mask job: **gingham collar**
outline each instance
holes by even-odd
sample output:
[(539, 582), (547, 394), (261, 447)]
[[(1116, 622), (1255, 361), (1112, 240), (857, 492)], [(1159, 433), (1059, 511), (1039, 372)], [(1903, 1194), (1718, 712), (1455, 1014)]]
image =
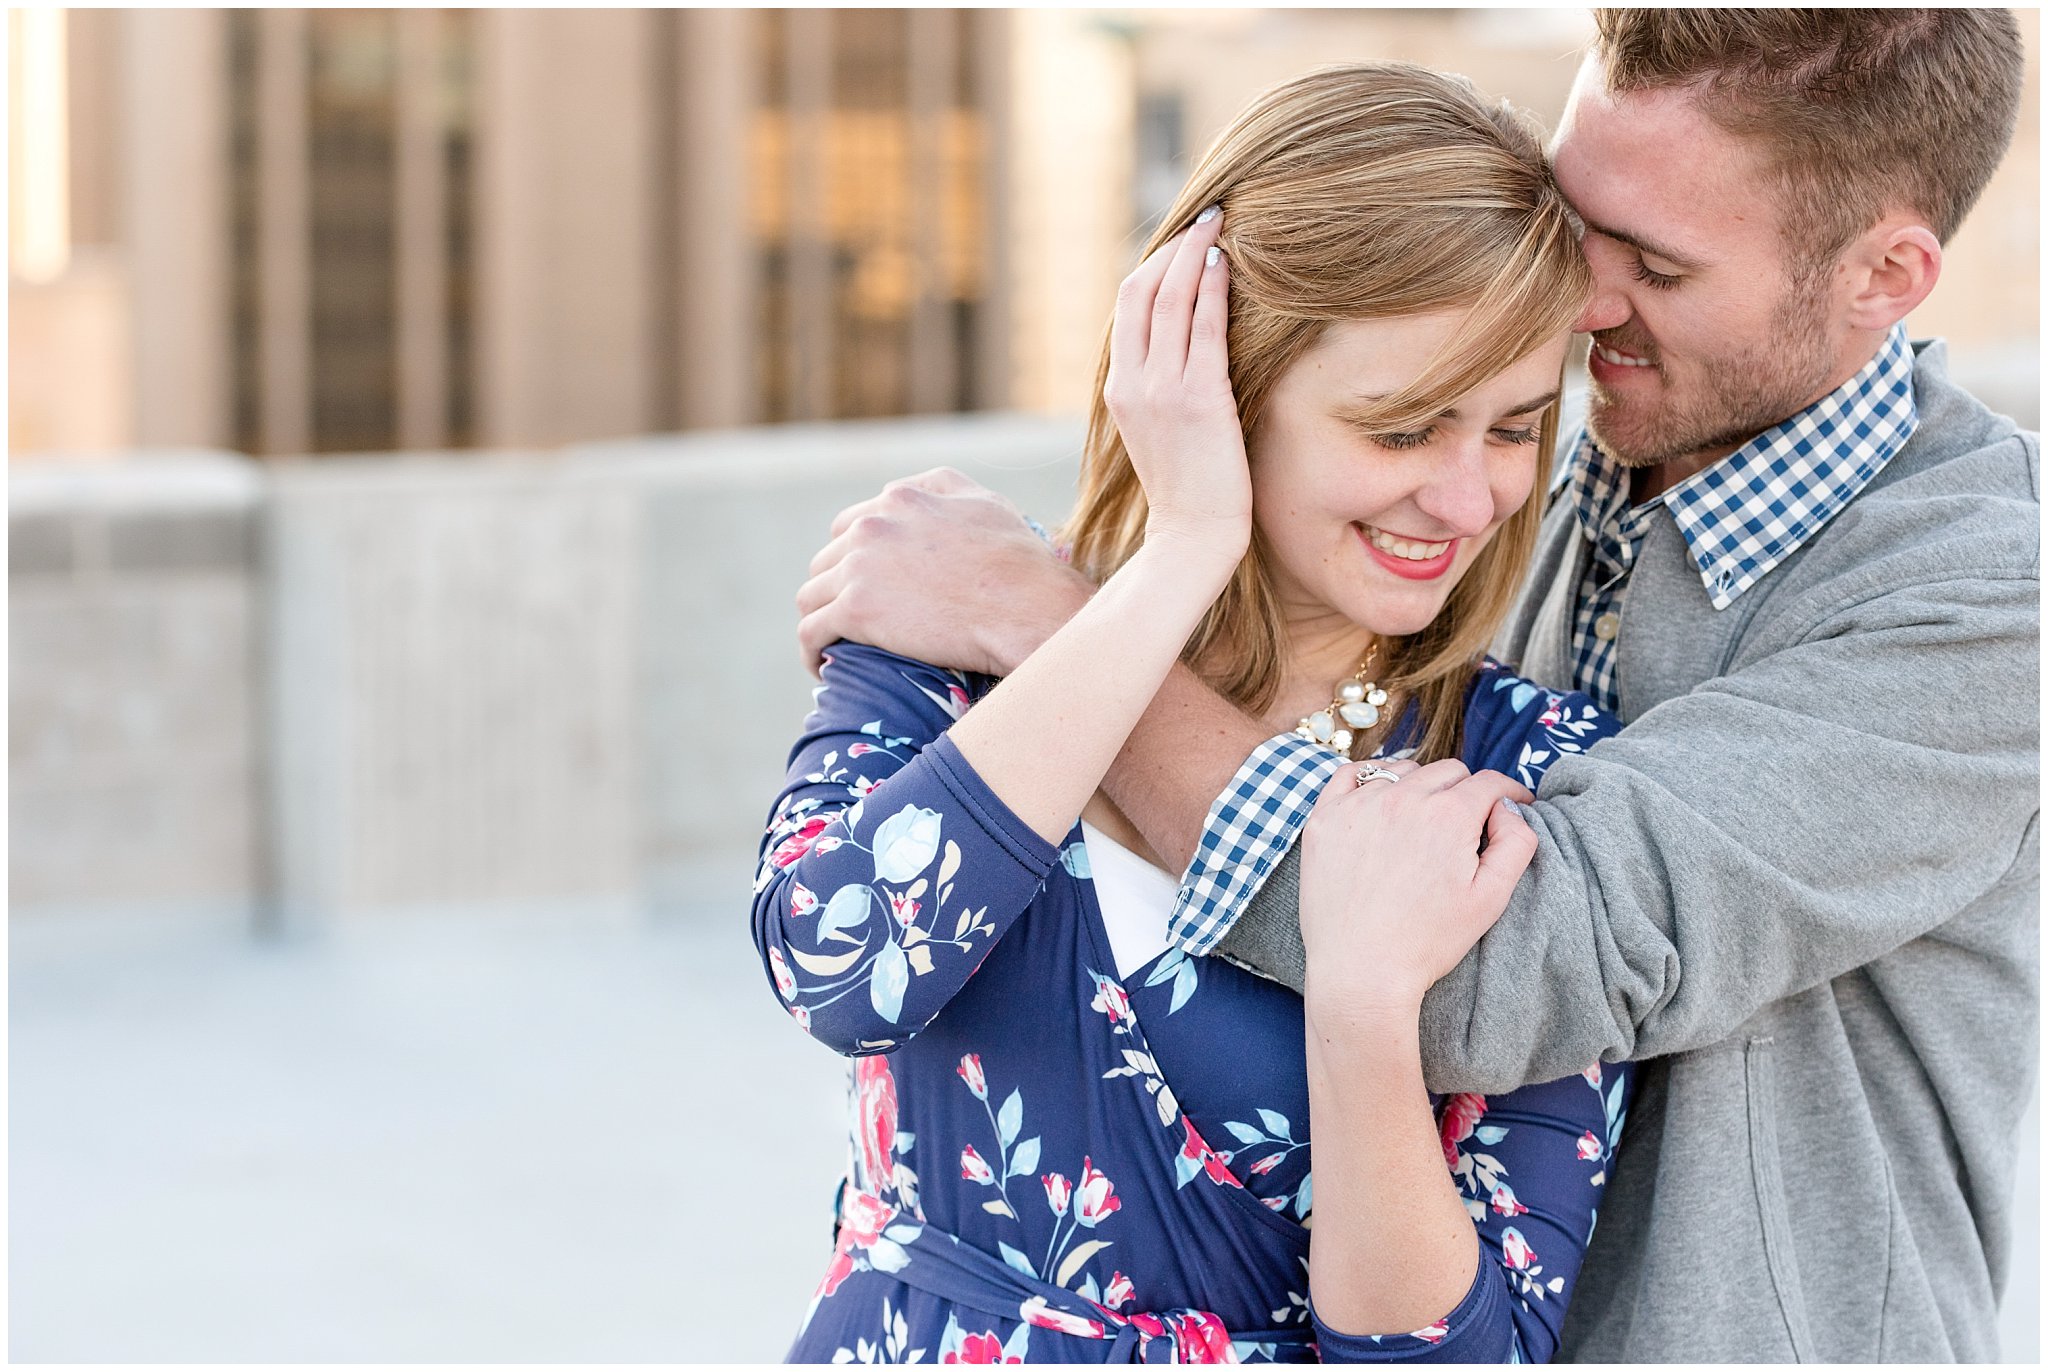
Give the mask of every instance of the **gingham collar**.
[(1858, 494), (1909, 439), (1919, 423), (1912, 382), (1913, 356), (1903, 324), (1895, 325), (1876, 355), (1843, 386), (1641, 507), (1628, 506), (1628, 471), (1610, 459), (1584, 430), (1560, 477), (1582, 528), (1617, 573), (1626, 569), (1651, 510), (1660, 504), (1672, 512), (1714, 607), (1723, 610), (1795, 551)]

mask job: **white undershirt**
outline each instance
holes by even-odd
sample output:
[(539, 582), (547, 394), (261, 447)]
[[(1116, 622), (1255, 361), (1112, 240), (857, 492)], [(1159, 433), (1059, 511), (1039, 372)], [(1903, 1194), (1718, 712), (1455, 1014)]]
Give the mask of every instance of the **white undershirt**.
[(1093, 884), (1119, 977), (1127, 976), (1156, 958), (1169, 947), (1168, 926), (1179, 888), (1178, 879), (1128, 849), (1085, 820), (1082, 826)]

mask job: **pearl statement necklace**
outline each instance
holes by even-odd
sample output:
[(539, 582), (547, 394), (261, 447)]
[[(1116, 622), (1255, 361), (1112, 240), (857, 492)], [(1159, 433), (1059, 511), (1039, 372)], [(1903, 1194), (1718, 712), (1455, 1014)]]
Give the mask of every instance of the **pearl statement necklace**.
[(1388, 694), (1367, 678), (1378, 656), (1379, 649), (1377, 643), (1357, 671), (1339, 684), (1329, 707), (1302, 719), (1294, 732), (1297, 736), (1321, 744), (1348, 755), (1354, 739), (1354, 730), (1370, 729), (1379, 721), (1381, 709), (1388, 701)]

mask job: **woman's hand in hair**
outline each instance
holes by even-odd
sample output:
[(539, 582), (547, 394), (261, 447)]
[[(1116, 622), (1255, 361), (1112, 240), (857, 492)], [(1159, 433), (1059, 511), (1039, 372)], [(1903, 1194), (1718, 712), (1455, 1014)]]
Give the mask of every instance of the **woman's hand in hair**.
[(1338, 1031), (1350, 1018), (1378, 1024), (1391, 1015), (1416, 1015), (1425, 990), (1450, 971), (1497, 920), (1538, 846), (1533, 830), (1502, 800), (1529, 801), (1529, 791), (1495, 771), (1472, 773), (1452, 758), (1423, 766), (1401, 760), (1375, 764), (1403, 774), (1399, 781), (1357, 781), (1360, 764), (1343, 764), (1325, 790), (1304, 830), (1300, 912), (1307, 961), (1305, 993), (1311, 1020), (1326, 1032)]
[(1236, 563), (1250, 540), (1252, 495), (1242, 432), (1230, 380), (1227, 348), (1229, 263), (1218, 245), (1222, 214), (1213, 206), (1187, 230), (1160, 247), (1121, 284), (1116, 304), (1104, 398), (1147, 497), (1147, 541), (1184, 540), (1192, 553)]

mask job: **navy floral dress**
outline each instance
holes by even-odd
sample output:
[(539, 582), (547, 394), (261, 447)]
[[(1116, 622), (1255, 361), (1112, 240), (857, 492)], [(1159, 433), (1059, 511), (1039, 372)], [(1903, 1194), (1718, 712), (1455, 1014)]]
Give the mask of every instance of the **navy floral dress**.
[[(1322, 1325), (1307, 1300), (1312, 1187), (1302, 999), (1229, 963), (1170, 950), (1119, 978), (1078, 825), (1059, 846), (1041, 840), (976, 776), (945, 732), (993, 683), (845, 642), (834, 647), (762, 844), (752, 930), (775, 992), (803, 1031), (851, 1058), (851, 1155), (833, 1250), (789, 1357), (793, 1361), (1043, 1362), (1396, 1360), (1537, 1361), (1553, 1352), (1624, 1114), (1629, 1068), (1591, 1063), (1583, 1074), (1493, 1097), (1459, 1095), (1436, 1101), (1446, 1159), (1482, 1240), (1483, 1262), (1465, 1299), (1431, 1326), (1405, 1335), (1352, 1336)], [(1616, 724), (1582, 696), (1549, 693), (1486, 663), (1469, 692), (1465, 761), (1535, 782), (1550, 761), (1612, 732)], [(1412, 712), (1395, 734), (1396, 745), (1417, 736)]]

